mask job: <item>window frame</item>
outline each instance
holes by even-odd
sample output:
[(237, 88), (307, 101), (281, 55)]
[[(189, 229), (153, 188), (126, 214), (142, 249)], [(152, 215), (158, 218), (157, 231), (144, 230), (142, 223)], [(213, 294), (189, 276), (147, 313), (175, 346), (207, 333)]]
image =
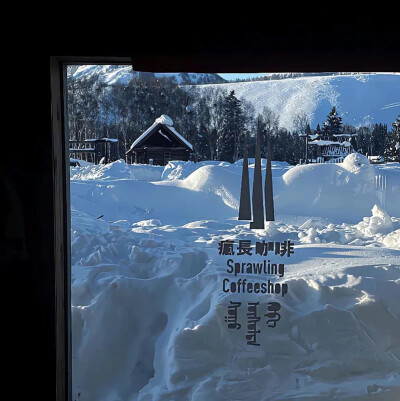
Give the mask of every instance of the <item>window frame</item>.
[(50, 124), (52, 148), (52, 160), (53, 208), (53, 232), (54, 236), (53, 247), (55, 306), (55, 352), (56, 374), (56, 400), (61, 401), (72, 401), (72, 356), (71, 339), (72, 335), (71, 318), (71, 265), (70, 210), (69, 171), (69, 143), (67, 113), (67, 66), (84, 64), (105, 65), (115, 65), (132, 64), (132, 57), (50, 56)]

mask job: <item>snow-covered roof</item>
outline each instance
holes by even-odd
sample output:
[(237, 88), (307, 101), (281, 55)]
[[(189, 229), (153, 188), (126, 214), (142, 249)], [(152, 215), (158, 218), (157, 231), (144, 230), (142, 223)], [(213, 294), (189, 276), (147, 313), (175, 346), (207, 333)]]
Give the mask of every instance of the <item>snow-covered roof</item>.
[(104, 142), (114, 142), (114, 143), (118, 142), (118, 139), (114, 138), (108, 138), (104, 137), (106, 138), (97, 138), (85, 139), (85, 142), (95, 142), (99, 141)]
[(326, 140), (315, 140), (308, 143), (312, 145), (323, 146), (333, 145), (340, 146), (344, 146), (348, 147), (351, 146), (350, 142), (346, 141), (342, 142), (338, 142)]
[(191, 143), (190, 143), (182, 136), (175, 130), (173, 126), (168, 126), (169, 129), (181, 140), (192, 150), (193, 150), (193, 147)]
[(348, 134), (343, 133), (339, 134), (335, 134), (332, 136), (337, 137), (350, 137), (357, 136), (357, 134)]
[(173, 120), (168, 116), (163, 114), (158, 118), (155, 121), (148, 129), (133, 142), (130, 148), (127, 153), (129, 152), (139, 143), (152, 132), (155, 127), (159, 124), (161, 124), (165, 126), (180, 140), (187, 146), (192, 150), (193, 150), (193, 148), (192, 144), (187, 141), (184, 137), (177, 132), (173, 126)]
[(164, 114), (155, 120), (155, 122), (166, 125), (170, 127), (173, 126), (173, 120), (168, 116)]

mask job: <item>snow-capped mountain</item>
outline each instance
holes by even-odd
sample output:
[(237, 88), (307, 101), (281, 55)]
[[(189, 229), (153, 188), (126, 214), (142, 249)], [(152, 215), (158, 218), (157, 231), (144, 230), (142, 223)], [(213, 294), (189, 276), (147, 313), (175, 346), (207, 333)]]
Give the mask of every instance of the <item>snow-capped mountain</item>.
[(253, 104), (257, 112), (261, 112), (265, 106), (272, 110), (279, 117), (280, 125), (290, 130), (292, 129), (296, 114), (305, 113), (309, 118), (312, 128), (324, 121), (332, 106), (336, 106), (339, 113), (343, 118), (343, 122), (354, 125), (358, 125), (374, 123), (392, 123), (400, 112), (400, 74), (390, 73), (377, 73), (371, 74), (312, 76), (274, 80), (230, 83), (215, 85), (228, 91), (234, 90), (237, 97), (247, 100)]
[(133, 77), (141, 77), (149, 79), (166, 78), (172, 78), (178, 85), (197, 85), (201, 88), (213, 86), (229, 91), (234, 90), (237, 97), (248, 100), (255, 106), (256, 112), (261, 112), (265, 106), (272, 110), (279, 118), (280, 126), (293, 130), (296, 115), (305, 113), (309, 118), (312, 129), (324, 121), (332, 106), (336, 107), (344, 122), (355, 126), (376, 123), (385, 123), (390, 125), (400, 112), (400, 73), (348, 73), (348, 75), (328, 73), (322, 73), (318, 76), (314, 73), (295, 74), (291, 73), (267, 74), (260, 74), (268, 77), (268, 80), (245, 82), (228, 82), (217, 74), (201, 73), (154, 73), (133, 71), (130, 66), (92, 65), (69, 66), (68, 75), (76, 79), (82, 79), (96, 76), (100, 80), (111, 85), (117, 83), (127, 84)]
[(180, 85), (207, 84), (216, 84), (226, 82), (224, 79), (217, 74), (207, 73), (163, 73), (141, 72), (133, 71), (131, 66), (99, 65), (83, 65), (81, 66), (71, 66), (68, 70), (68, 75), (76, 79), (90, 78), (94, 76), (108, 84), (120, 83), (125, 84), (135, 77), (152, 78), (170, 78)]

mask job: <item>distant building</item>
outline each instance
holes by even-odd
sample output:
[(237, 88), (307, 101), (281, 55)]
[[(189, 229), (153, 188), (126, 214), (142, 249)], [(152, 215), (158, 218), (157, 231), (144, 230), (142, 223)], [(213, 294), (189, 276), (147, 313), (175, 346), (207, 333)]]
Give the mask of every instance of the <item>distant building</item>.
[(75, 140), (69, 140), (69, 148), (70, 158), (78, 160), (84, 160), (95, 164), (102, 163), (109, 163), (119, 159), (118, 144), (118, 139), (112, 138), (95, 138), (91, 139), (86, 139), (81, 141)]
[(318, 135), (312, 135), (314, 140), (308, 142), (308, 145), (312, 146), (311, 151), (314, 158), (319, 161), (324, 162), (341, 162), (346, 156), (355, 151), (350, 141), (352, 136), (355, 134), (338, 134), (333, 136), (335, 137), (335, 140), (331, 140), (319, 139)]
[(383, 156), (377, 155), (370, 155), (372, 156), (367, 156), (371, 164), (381, 164), (385, 162), (385, 160)]
[(144, 164), (165, 165), (172, 160), (177, 160), (188, 161), (193, 148), (192, 144), (190, 143), (174, 129), (172, 119), (166, 115), (162, 115), (161, 117), (157, 118), (151, 127), (150, 127), (135, 140), (126, 154), (128, 162), (133, 163)]

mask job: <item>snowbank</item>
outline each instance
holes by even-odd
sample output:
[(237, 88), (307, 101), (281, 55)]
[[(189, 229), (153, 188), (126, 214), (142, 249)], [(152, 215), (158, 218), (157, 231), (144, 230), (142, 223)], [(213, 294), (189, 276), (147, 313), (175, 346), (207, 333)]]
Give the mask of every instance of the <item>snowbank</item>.
[[(379, 206), (374, 185), (377, 170), (358, 155), (352, 155), (341, 165), (276, 166), (274, 181), (275, 205), (279, 213), (276, 221), (267, 223), (264, 230), (250, 230), (248, 223), (237, 221), (241, 164), (205, 162), (201, 163), (171, 162), (165, 169), (152, 166), (130, 166), (120, 161), (107, 165), (70, 169), (76, 174), (71, 183), (71, 213), (73, 398), (82, 401), (213, 400), (217, 401), (250, 400), (328, 399), (369, 400), (381, 393), (385, 400), (395, 400), (400, 391), (400, 343), (399, 339), (400, 291), (400, 206), (385, 199), (390, 208)], [(296, 248), (284, 276), (290, 290), (284, 299), (280, 298), (282, 318), (275, 331), (263, 330), (259, 337), (262, 347), (247, 347), (238, 333), (228, 330), (224, 322), (226, 303), (236, 298), (221, 292), (221, 282), (227, 267), (217, 252), (219, 240), (227, 238), (277, 241), (292, 240)], [(390, 165), (385, 172), (394, 185), (400, 171)], [(262, 308), (274, 297), (259, 297)], [(159, 173), (159, 181), (143, 181), (154, 174)], [(240, 301), (252, 300), (242, 293)]]
[(374, 169), (365, 156), (357, 154), (351, 154), (345, 158), (344, 162), (340, 164), (312, 164), (297, 166), (291, 169), (282, 176), (282, 181), (276, 183), (276, 193), (275, 202), (277, 214), (289, 214), (293, 210), (293, 214), (324, 217), (336, 221), (359, 221), (363, 216), (368, 215), (373, 205), (378, 202), (375, 192)]
[(187, 178), (191, 173), (204, 166), (212, 166), (231, 167), (232, 165), (231, 163), (218, 161), (202, 161), (197, 163), (190, 161), (185, 162), (183, 161), (170, 161), (165, 167), (161, 177), (164, 180), (174, 180)]
[[(104, 214), (108, 220), (127, 220), (131, 223), (144, 219), (155, 218), (167, 223), (176, 223), (175, 217), (183, 224), (202, 219), (237, 218), (242, 167), (240, 162), (235, 164), (207, 161), (198, 163), (177, 161), (170, 162), (167, 166), (127, 165), (122, 160), (105, 165), (71, 168), (71, 201), (76, 209), (94, 216)], [(332, 223), (346, 223), (357, 224), (364, 216), (369, 216), (374, 205), (381, 205), (390, 217), (400, 217), (400, 170), (394, 162), (384, 170), (370, 164), (364, 156), (351, 153), (342, 164), (313, 164), (297, 166), (290, 166), (274, 161), (273, 175), (275, 210), (278, 221), (291, 216), (298, 218), (303, 216), (303, 222), (312, 217), (326, 220)], [(376, 177), (383, 174), (387, 177), (387, 188), (383, 194), (376, 190)], [(254, 168), (250, 164), (249, 172), (251, 187)]]
[(105, 180), (130, 179), (148, 181), (156, 181), (160, 179), (163, 170), (162, 166), (145, 165), (135, 164), (126, 164), (123, 160), (119, 160), (112, 163), (106, 164), (90, 165), (82, 167), (71, 167), (70, 170), (71, 180), (79, 180), (83, 181), (88, 180)]
[(79, 164), (80, 167), (93, 166), (94, 164), (90, 162), (88, 162), (84, 160), (72, 158), (70, 158), (70, 162), (80, 163)]
[[(263, 347), (245, 347), (240, 333), (228, 330), (224, 323), (226, 303), (236, 298), (222, 293), (220, 283), (226, 267), (217, 253), (217, 241), (222, 238), (269, 238), (274, 241), (292, 238), (303, 230), (328, 230), (318, 219), (306, 222), (301, 228), (270, 222), (263, 233), (257, 234), (237, 222), (197, 221), (181, 226), (163, 226), (161, 221), (152, 219), (135, 223), (131, 229), (80, 234), (78, 225), (72, 236), (72, 274), (73, 375), (74, 397), (79, 393), (82, 401), (123, 400), (243, 400), (310, 399), (334, 394), (337, 399), (369, 400), (374, 393), (384, 392), (388, 400), (394, 400), (400, 386), (399, 341), (399, 296), (400, 270), (398, 263), (400, 251), (382, 248), (335, 245), (309, 244), (297, 245), (286, 276), (290, 291), (282, 302), (282, 320), (274, 331), (263, 329), (258, 338)], [(349, 227), (331, 226), (329, 230), (347, 231)], [(239, 298), (243, 303), (251, 299), (247, 293)], [(272, 297), (260, 298), (262, 308)], [(382, 214), (376, 208), (375, 215)]]
[[(197, 163), (190, 161), (186, 162), (182, 161), (170, 161), (165, 167), (161, 178), (170, 180), (183, 179), (188, 177), (192, 173), (198, 169), (205, 166), (219, 166), (241, 175), (243, 163), (243, 159), (239, 159), (237, 162), (233, 163), (217, 161), (202, 161)], [(271, 162), (273, 176), (280, 176), (293, 167), (286, 162), (276, 161)], [(248, 158), (250, 172), (254, 167), (254, 158)], [(261, 160), (262, 168), (265, 169), (268, 160), (263, 158)]]
[(371, 217), (364, 217), (362, 221), (354, 225), (344, 224), (336, 225), (331, 223), (327, 225), (317, 219), (310, 219), (298, 228), (298, 236), (301, 243), (336, 243), (346, 245), (386, 246), (396, 249), (400, 249), (399, 244), (400, 240), (397, 228), (400, 228), (400, 218), (391, 218), (379, 205), (373, 205)]

